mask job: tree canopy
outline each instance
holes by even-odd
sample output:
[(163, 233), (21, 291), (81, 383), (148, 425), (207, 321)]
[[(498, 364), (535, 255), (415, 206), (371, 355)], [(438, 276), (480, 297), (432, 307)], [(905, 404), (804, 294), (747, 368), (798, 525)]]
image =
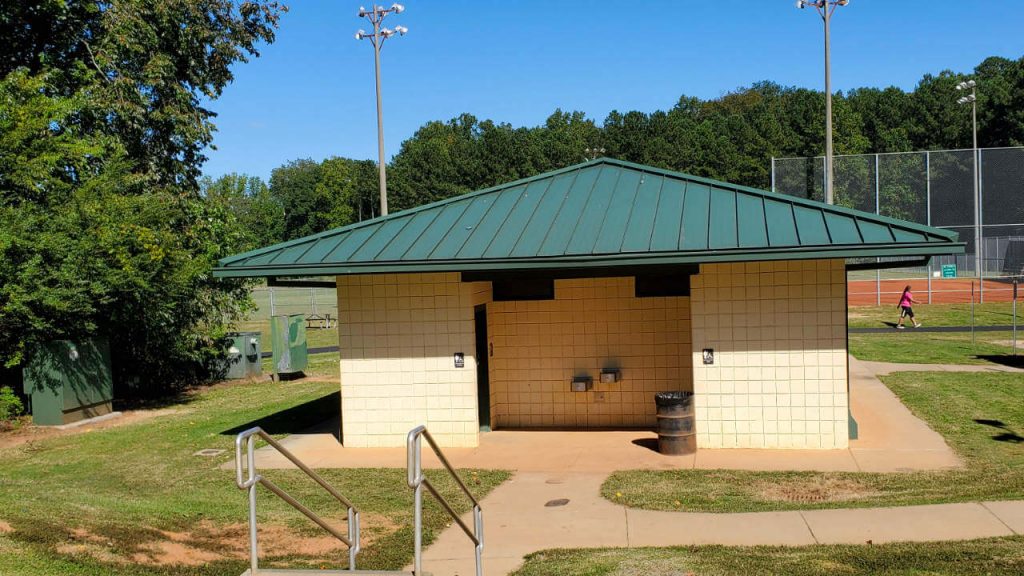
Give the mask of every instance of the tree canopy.
[(155, 392), (202, 378), (219, 351), (225, 323), (245, 311), (247, 290), (243, 283), (214, 281), (209, 272), (217, 259), (256, 242), (244, 228), (245, 215), (224, 202), (209, 202), (198, 184), (205, 149), (212, 141), (213, 113), (202, 104), (217, 97), (232, 78), (231, 66), (257, 54), (258, 44), (272, 41), (282, 8), (276, 2), (215, 0), (28, 0), (0, 5), (0, 176), (0, 366), (18, 367), (41, 341), (98, 336), (110, 339), (115, 379), (122, 395)]

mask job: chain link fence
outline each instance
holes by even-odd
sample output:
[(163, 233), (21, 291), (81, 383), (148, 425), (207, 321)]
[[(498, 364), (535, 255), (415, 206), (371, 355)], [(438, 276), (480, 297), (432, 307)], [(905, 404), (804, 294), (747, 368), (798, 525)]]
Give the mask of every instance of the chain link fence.
[[(933, 257), (928, 267), (902, 268), (850, 273), (850, 305), (882, 304), (897, 298), (905, 285), (910, 284), (918, 291), (926, 290), (928, 303), (1008, 301), (1012, 298), (1012, 280), (1024, 276), (1024, 147), (978, 149), (980, 220), (975, 219), (973, 149), (834, 156), (834, 192), (836, 204), (864, 211), (955, 231), (966, 244), (966, 254)], [(824, 157), (809, 158), (773, 158), (772, 163), (772, 191), (820, 201), (824, 200)]]
[(257, 309), (250, 314), (252, 320), (266, 320), (272, 316), (300, 314), (306, 318), (310, 328), (329, 328), (337, 325), (337, 304), (336, 289), (327, 288), (280, 287), (261, 287), (253, 289), (251, 293)]

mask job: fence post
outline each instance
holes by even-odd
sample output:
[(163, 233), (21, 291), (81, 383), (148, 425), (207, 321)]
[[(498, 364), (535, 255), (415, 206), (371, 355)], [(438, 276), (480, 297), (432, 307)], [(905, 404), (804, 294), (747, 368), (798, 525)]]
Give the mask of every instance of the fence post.
[(274, 287), (268, 287), (269, 292), (269, 296), (271, 316), (275, 316), (276, 314), (274, 296)]
[[(930, 194), (931, 190), (930, 181), (930, 151), (925, 151), (926, 173), (926, 224), (931, 227), (931, 217)], [(932, 256), (929, 260), (927, 268), (927, 298), (928, 304), (932, 304), (932, 262), (934, 258)]]
[(985, 260), (984, 239), (983, 216), (983, 201), (982, 152), (981, 148), (974, 151), (978, 156), (976, 160), (978, 168), (977, 172), (978, 184), (978, 213), (977, 218), (978, 234), (977, 232), (978, 244), (977, 249), (979, 252), (978, 260), (980, 268), (979, 273), (979, 293), (980, 303), (984, 303), (984, 276)]
[(774, 194), (776, 191), (776, 187), (775, 164), (775, 158), (773, 155), (771, 158), (771, 180), (770, 182), (771, 190)]
[[(876, 152), (875, 157), (875, 205), (876, 215), (880, 215), (880, 200), (879, 177), (879, 156)], [(876, 306), (881, 306), (881, 300), (880, 269), (876, 268)], [(876, 257), (876, 263), (880, 263), (880, 258)]]
[(975, 284), (972, 280), (971, 289), (971, 306), (970, 310), (971, 314), (971, 325), (972, 347), (976, 345), (975, 336)]

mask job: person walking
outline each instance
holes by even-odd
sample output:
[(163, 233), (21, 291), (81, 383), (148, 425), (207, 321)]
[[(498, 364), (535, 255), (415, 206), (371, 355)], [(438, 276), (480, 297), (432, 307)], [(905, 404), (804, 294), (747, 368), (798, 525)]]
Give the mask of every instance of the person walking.
[(896, 327), (898, 329), (904, 329), (904, 318), (908, 316), (913, 323), (915, 328), (920, 327), (921, 323), (917, 322), (911, 305), (918, 303), (913, 297), (911, 290), (911, 286), (907, 285), (901, 295), (898, 305), (900, 309), (900, 315)]

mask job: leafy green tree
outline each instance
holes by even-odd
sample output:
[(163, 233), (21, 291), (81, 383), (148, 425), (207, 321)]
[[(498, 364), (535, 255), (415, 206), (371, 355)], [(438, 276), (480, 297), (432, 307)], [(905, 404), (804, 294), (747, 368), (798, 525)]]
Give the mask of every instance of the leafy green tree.
[(284, 237), (284, 209), (271, 194), (268, 185), (259, 177), (242, 174), (230, 173), (215, 179), (205, 177), (199, 181), (202, 194), (206, 200), (217, 204), (237, 218), (241, 231), (246, 237), (243, 248), (247, 250), (269, 245), (282, 241)]
[(231, 80), (231, 66), (257, 54), (257, 44), (272, 41), (281, 9), (275, 2), (214, 0), (28, 0), (4, 3), (0, 9), (0, 133), (0, 360), (8, 368), (22, 364), (36, 343), (52, 339), (102, 336), (111, 339), (115, 380), (122, 394), (157, 393), (204, 377), (211, 359), (217, 356), (226, 324), (246, 310), (246, 288), (241, 282), (212, 280), (210, 271), (217, 259), (238, 250), (247, 243), (237, 218), (222, 205), (205, 200), (197, 183), (205, 147), (211, 143), (213, 114), (201, 103), (216, 98)]

